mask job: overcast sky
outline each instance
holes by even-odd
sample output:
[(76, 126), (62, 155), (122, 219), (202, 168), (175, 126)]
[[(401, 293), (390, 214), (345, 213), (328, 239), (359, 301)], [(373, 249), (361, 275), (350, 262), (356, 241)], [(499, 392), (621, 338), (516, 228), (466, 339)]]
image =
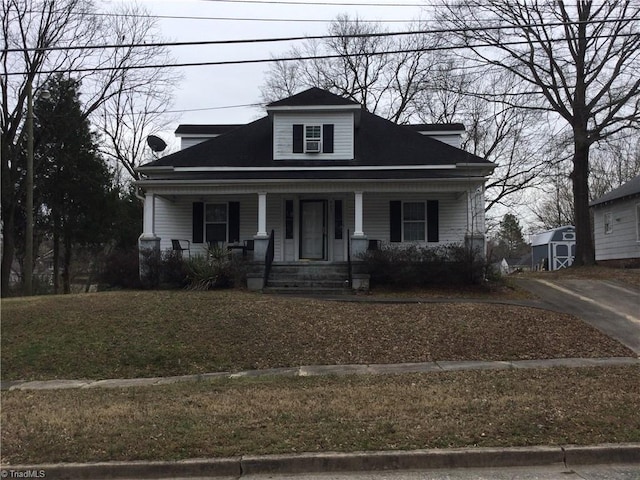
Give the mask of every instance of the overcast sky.
[[(309, 35), (322, 35), (327, 33), (329, 22), (341, 13), (367, 20), (385, 21), (417, 19), (425, 14), (420, 0), (343, 0), (342, 5), (336, 0), (292, 0), (289, 4), (282, 0), (258, 0), (254, 2), (206, 0), (137, 0), (154, 15), (297, 20), (292, 22), (172, 19), (160, 18), (158, 24), (162, 34), (167, 41), (192, 41), (267, 38)], [(260, 103), (260, 90), (270, 64), (187, 67), (181, 69), (184, 79), (177, 89), (173, 110), (186, 110), (180, 114), (179, 123), (246, 123), (262, 116), (265, 112), (256, 107), (235, 107)], [(261, 43), (252, 45), (172, 47), (172, 54), (177, 63), (237, 60), (265, 58), (286, 52), (292, 47), (293, 43)], [(407, 29), (405, 23), (386, 23), (386, 27), (391, 31)], [(127, 2), (132, 3), (127, 0), (113, 0), (109, 3)], [(177, 123), (167, 130), (172, 131)]]

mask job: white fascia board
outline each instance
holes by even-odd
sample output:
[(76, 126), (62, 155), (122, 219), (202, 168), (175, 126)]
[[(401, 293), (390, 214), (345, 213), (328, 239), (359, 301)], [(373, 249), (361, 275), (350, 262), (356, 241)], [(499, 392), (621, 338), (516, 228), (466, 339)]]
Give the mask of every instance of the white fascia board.
[(460, 180), (448, 179), (439, 179), (426, 182), (416, 179), (406, 179), (398, 181), (392, 179), (352, 181), (344, 179), (319, 183), (301, 179), (294, 181), (279, 180), (257, 180), (248, 182), (228, 181), (210, 181), (179, 182), (145, 181), (136, 184), (147, 192), (161, 196), (183, 197), (204, 196), (226, 194), (255, 194), (266, 191), (268, 195), (277, 194), (309, 194), (320, 195), (334, 193), (345, 193), (357, 191), (362, 191), (367, 195), (382, 192), (389, 192), (450, 194), (455, 195), (466, 191), (475, 184), (471, 179)]
[(360, 171), (399, 170), (456, 170), (456, 165), (386, 165), (384, 166), (338, 166), (288, 167), (174, 167), (173, 171), (177, 173), (216, 172), (233, 172), (278, 171), (282, 172), (301, 171)]

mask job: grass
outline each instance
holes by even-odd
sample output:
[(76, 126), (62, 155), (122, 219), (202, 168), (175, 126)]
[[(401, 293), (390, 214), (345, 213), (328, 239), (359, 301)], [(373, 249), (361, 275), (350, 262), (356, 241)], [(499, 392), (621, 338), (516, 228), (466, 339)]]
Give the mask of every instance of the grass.
[(2, 460), (5, 464), (121, 460), (164, 460), (205, 457), (296, 452), (384, 450), (473, 446), (520, 446), (546, 444), (584, 444), (640, 441), (640, 367), (631, 366), (594, 368), (450, 372), (409, 375), (251, 379), (220, 380), (146, 388), (2, 392)]
[(632, 287), (640, 288), (640, 268), (631, 269), (613, 268), (601, 266), (585, 266), (583, 267), (573, 267), (550, 272), (533, 272), (525, 274), (533, 277), (562, 280), (563, 279), (590, 279), (615, 281), (626, 285)]
[(625, 347), (571, 316), (538, 309), (496, 304), (448, 303), (404, 304), (389, 305), (283, 298), (236, 291), (196, 292), (175, 291), (157, 292), (122, 292), (10, 299), (2, 301), (2, 380), (72, 378), (85, 379), (142, 377), (320, 364), (352, 364), (416, 362), (445, 360), (510, 360), (542, 358), (628, 356), (633, 354)]

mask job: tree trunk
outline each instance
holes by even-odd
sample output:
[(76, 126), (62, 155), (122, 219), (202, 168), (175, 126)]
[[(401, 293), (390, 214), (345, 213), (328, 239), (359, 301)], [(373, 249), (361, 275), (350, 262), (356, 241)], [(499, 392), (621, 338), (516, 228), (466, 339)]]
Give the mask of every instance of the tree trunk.
[(70, 267), (72, 252), (71, 240), (69, 235), (65, 234), (64, 239), (64, 253), (63, 276), (63, 293), (68, 294), (71, 292), (70, 287)]
[(15, 253), (15, 238), (14, 234), (15, 230), (14, 226), (15, 214), (15, 208), (11, 208), (8, 216), (4, 218), (3, 229), (1, 275), (1, 293), (3, 297), (7, 296), (9, 291), (10, 275)]
[(59, 269), (60, 247), (60, 243), (59, 230), (58, 219), (54, 215), (53, 245), (53, 281), (54, 295), (59, 293)]
[(576, 242), (576, 253), (574, 261), (574, 265), (579, 266), (595, 265), (595, 252), (593, 239), (592, 226), (589, 204), (589, 186), (588, 182), (589, 172), (589, 144), (587, 138), (586, 132), (579, 132), (574, 130), (574, 142), (573, 171), (571, 175), (573, 189), (575, 220)]

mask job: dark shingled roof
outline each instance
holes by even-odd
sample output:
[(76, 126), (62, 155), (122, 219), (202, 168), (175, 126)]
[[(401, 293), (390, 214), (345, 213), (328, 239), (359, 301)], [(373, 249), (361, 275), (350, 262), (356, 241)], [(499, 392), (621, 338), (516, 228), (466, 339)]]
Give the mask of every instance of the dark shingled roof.
[[(335, 160), (320, 159), (288, 160), (273, 160), (272, 118), (267, 116), (246, 125), (231, 129), (225, 133), (147, 164), (142, 167), (227, 167), (248, 168), (281, 167), (284, 170), (272, 171), (198, 172), (198, 178), (242, 179), (259, 178), (364, 178), (434, 178), (463, 176), (461, 172), (450, 169), (433, 169), (432, 166), (464, 164), (474, 164), (491, 167), (493, 163), (484, 159), (435, 139), (362, 110), (360, 121), (355, 131), (354, 146), (354, 157)], [(317, 88), (313, 88), (297, 95), (271, 104), (272, 106), (313, 105), (359, 105), (354, 102)], [(413, 166), (413, 169), (383, 170), (367, 170), (366, 167), (397, 166)], [(327, 166), (362, 167), (358, 171), (320, 170)], [(319, 167), (314, 172), (287, 170), (287, 167)], [(175, 179), (179, 178), (177, 171), (166, 175)], [(416, 169), (415, 166), (425, 166), (425, 169)]]
[(180, 124), (174, 134), (192, 134), (217, 135), (222, 134), (243, 126), (245, 124)]
[(438, 123), (436, 124), (408, 124), (403, 126), (412, 130), (421, 132), (426, 131), (465, 131), (465, 126), (461, 123)]
[(589, 206), (594, 206), (609, 202), (615, 200), (636, 195), (640, 195), (640, 174), (619, 187), (613, 190), (599, 198), (591, 202)]
[(267, 108), (271, 107), (292, 106), (329, 106), (352, 105), (360, 105), (356, 102), (334, 94), (325, 90), (314, 87), (307, 90), (287, 98), (273, 102), (267, 105)]

